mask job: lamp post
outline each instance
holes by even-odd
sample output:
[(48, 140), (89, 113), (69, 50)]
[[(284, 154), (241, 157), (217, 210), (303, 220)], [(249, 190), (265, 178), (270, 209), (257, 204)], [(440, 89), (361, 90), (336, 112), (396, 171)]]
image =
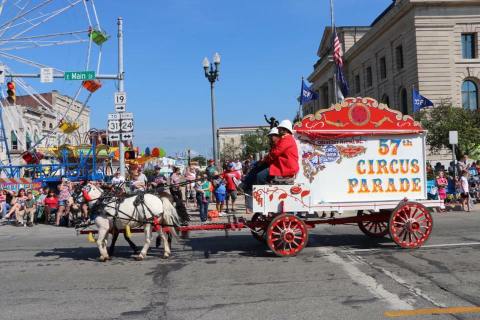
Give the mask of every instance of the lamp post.
[(203, 60), (203, 66), (206, 77), (210, 83), (211, 99), (211, 108), (212, 126), (213, 148), (213, 158), (217, 166), (219, 164), (218, 160), (218, 153), (217, 146), (218, 148), (217, 139), (216, 126), (215, 107), (216, 109), (215, 103), (214, 88), (215, 82), (219, 80), (219, 74), (220, 56), (218, 53), (214, 53), (213, 62), (211, 64), (206, 56)]

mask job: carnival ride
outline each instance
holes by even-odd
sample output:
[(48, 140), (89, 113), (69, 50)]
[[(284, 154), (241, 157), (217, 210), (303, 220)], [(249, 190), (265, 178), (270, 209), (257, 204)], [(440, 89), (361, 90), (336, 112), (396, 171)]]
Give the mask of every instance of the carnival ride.
[[(309, 230), (320, 224), (356, 224), (367, 237), (380, 238), (390, 235), (391, 239), (402, 248), (418, 248), (427, 241), (433, 229), (433, 218), (430, 210), (444, 207), (441, 200), (427, 200), (425, 160), (425, 130), (412, 117), (391, 109), (371, 98), (346, 98), (343, 102), (303, 118), (294, 128), (299, 154), (300, 170), (294, 179), (278, 180), (273, 185), (255, 185), (248, 205), (254, 214), (250, 221), (229, 214), (227, 223), (210, 223), (176, 227), (182, 232), (201, 230), (233, 230), (250, 229), (254, 238), (266, 244), (277, 256), (292, 256), (301, 252), (308, 243)], [(83, 229), (79, 234), (88, 234), (91, 241), (95, 229)], [(323, 218), (314, 214), (322, 212), (334, 213)], [(309, 214), (316, 218), (308, 218)]]
[[(12, 178), (18, 178), (26, 174), (43, 181), (58, 180), (60, 174), (83, 179), (98, 179), (98, 165), (96, 161), (105, 157), (105, 147), (93, 144), (88, 141), (79, 141), (88, 132), (80, 132), (81, 127), (79, 119), (87, 106), (94, 92), (102, 86), (99, 79), (87, 79), (83, 81), (62, 81), (62, 90), (69, 98), (68, 105), (58, 109), (52, 101), (46, 98), (35, 87), (44, 90), (48, 88), (48, 83), (28, 83), (26, 78), (40, 78), (39, 69), (47, 68), (51, 74), (51, 79), (45, 82), (53, 82), (53, 78), (63, 78), (65, 72), (72, 70), (93, 70), (98, 75), (101, 69), (102, 55), (102, 47), (109, 37), (101, 27), (94, 0), (75, 0), (69, 1), (47, 0), (19, 0), (0, 3), (0, 61), (3, 71), (2, 77), (6, 77), (8, 81), (6, 87), (2, 87), (0, 106), (0, 142), (5, 155), (0, 166), (0, 175)], [(19, 92), (35, 104), (35, 111), (54, 119), (51, 127), (34, 127), (25, 121), (23, 115), (26, 105), (22, 105), (22, 101), (16, 101)], [(21, 164), (21, 157), (25, 161), (25, 165)], [(75, 103), (81, 103), (80, 109)], [(14, 147), (12, 140), (17, 141)], [(76, 140), (75, 146), (70, 145)]]

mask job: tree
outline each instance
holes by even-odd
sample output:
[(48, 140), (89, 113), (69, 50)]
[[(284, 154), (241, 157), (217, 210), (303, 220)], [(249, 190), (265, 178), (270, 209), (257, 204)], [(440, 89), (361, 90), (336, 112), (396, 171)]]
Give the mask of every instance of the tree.
[(427, 143), (430, 147), (432, 151), (437, 151), (442, 148), (451, 148), (449, 141), (449, 131), (458, 131), (458, 145), (456, 149), (456, 156), (458, 160), (462, 155), (467, 154), (474, 157), (480, 155), (480, 112), (462, 108), (453, 107), (451, 103), (443, 102), (440, 105), (432, 109), (425, 109), (415, 114), (415, 119), (421, 122), (424, 128), (428, 130), (427, 139)]
[(240, 156), (241, 156), (241, 148), (240, 148), (233, 143), (225, 143), (221, 154), (220, 157), (222, 162), (229, 162), (235, 160)]
[(191, 157), (191, 161), (193, 161), (198, 162), (199, 166), (205, 166), (207, 165), (207, 161), (205, 157), (200, 155), (199, 155), (197, 156), (196, 156), (192, 158)]
[(270, 147), (269, 143), (269, 139), (267, 135), (269, 130), (266, 128), (260, 128), (253, 133), (249, 133), (242, 136), (241, 140), (244, 147), (243, 150), (243, 155), (245, 158), (249, 155), (253, 155), (260, 152), (264, 151), (268, 151)]

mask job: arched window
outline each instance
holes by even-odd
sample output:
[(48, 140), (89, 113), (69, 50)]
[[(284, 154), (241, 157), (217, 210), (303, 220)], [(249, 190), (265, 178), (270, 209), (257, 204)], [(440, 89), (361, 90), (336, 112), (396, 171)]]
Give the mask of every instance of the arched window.
[(53, 124), (51, 122), (49, 125), (50, 130), (51, 129), (53, 129)]
[(382, 96), (381, 102), (387, 105), (388, 106), (390, 105), (389, 100), (389, 96), (385, 94)]
[(28, 150), (30, 149), (32, 144), (32, 140), (29, 132), (27, 130), (26, 135), (26, 149)]
[(470, 80), (465, 80), (462, 85), (462, 104), (463, 108), (473, 110), (477, 110), (478, 108), (478, 88), (474, 81)]
[(16, 135), (14, 131), (12, 129), (11, 134), (11, 149), (14, 150), (18, 150), (18, 140)]
[(44, 120), (42, 123), (42, 127), (45, 128), (46, 128), (46, 123)]
[(402, 114), (408, 114), (408, 101), (407, 90), (404, 88), (402, 88), (400, 92), (400, 98), (401, 110)]

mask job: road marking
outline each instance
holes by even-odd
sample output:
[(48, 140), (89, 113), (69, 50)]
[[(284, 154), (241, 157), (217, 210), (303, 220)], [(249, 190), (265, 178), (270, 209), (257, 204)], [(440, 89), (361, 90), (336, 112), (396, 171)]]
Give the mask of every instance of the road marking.
[(362, 285), (376, 297), (386, 302), (394, 309), (410, 310), (414, 307), (404, 301), (397, 295), (388, 291), (372, 277), (363, 272), (356, 266), (356, 262), (351, 260), (349, 261), (334, 253), (332, 249), (324, 248), (319, 248), (318, 251), (325, 255), (325, 256), (329, 261), (342, 267), (352, 280)]
[[(456, 243), (440, 244), (424, 245), (416, 250), (420, 250), (426, 248), (450, 247), (463, 246), (469, 246), (480, 245), (480, 242), (466, 242), (462, 243)], [(344, 250), (343, 252), (355, 253), (356, 252), (372, 252), (379, 251), (387, 249), (392, 250), (392, 249), (400, 251), (402, 251), (405, 249), (401, 248), (400, 248), (395, 245), (388, 245), (381, 248), (374, 248), (358, 249), (354, 249)]]
[(437, 308), (422, 309), (408, 310), (397, 310), (387, 311), (383, 314), (387, 317), (403, 317), (410, 316), (425, 315), (452, 314), (475, 313), (480, 313), (480, 307), (473, 306), (467, 307), (459, 307)]
[(352, 258), (360, 263), (364, 264), (370, 268), (382, 273), (405, 288), (411, 293), (415, 296), (422, 298), (438, 308), (443, 308), (447, 306), (436, 301), (421, 290), (415, 287), (399, 276), (388, 270), (367, 261), (361, 257), (357, 256), (353, 256)]

